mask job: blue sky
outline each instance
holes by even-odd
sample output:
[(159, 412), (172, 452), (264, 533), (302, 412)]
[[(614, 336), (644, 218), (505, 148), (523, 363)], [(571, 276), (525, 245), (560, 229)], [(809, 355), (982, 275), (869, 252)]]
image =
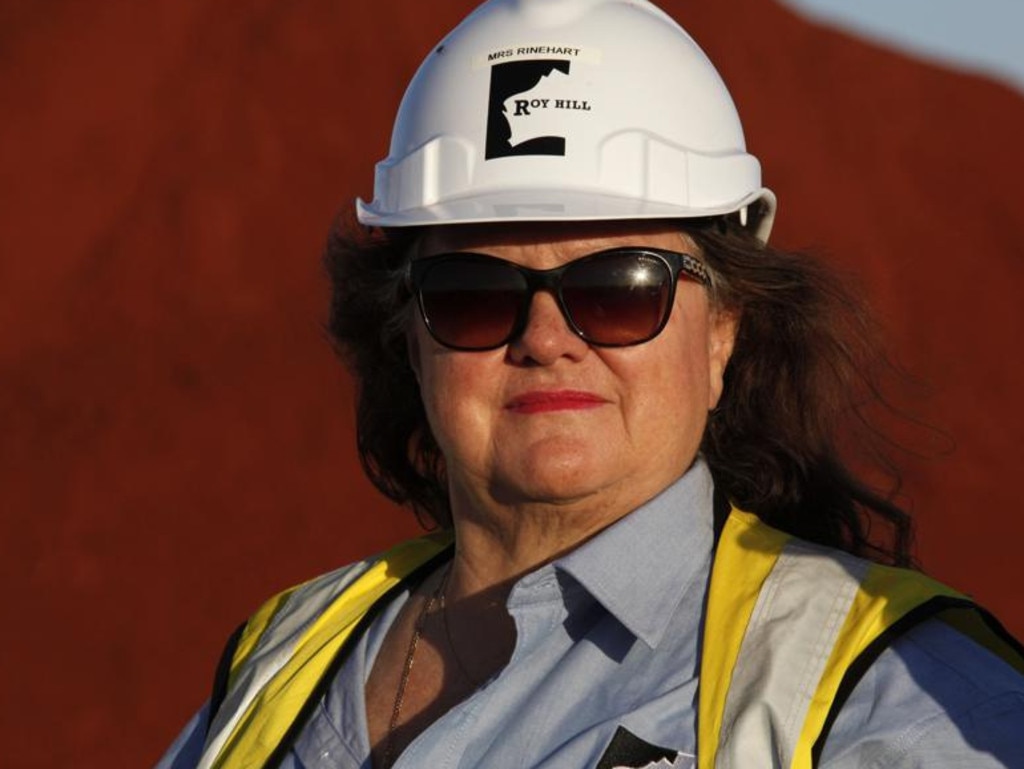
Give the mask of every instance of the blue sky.
[(1024, 0), (780, 0), (786, 5), (819, 22), (839, 27), (877, 42), (944, 65), (996, 77), (1024, 94)]

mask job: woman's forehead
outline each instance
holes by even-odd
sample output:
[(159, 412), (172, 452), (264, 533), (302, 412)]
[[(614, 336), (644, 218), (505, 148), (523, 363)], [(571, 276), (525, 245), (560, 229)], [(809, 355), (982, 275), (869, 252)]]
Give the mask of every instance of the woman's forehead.
[(415, 254), (420, 257), (455, 250), (472, 250), (487, 251), (494, 248), (543, 245), (564, 246), (573, 250), (588, 251), (624, 245), (643, 245), (677, 249), (692, 243), (683, 231), (679, 221), (667, 220), (599, 220), (595, 221), (509, 222), (439, 225), (424, 228), (416, 243)]

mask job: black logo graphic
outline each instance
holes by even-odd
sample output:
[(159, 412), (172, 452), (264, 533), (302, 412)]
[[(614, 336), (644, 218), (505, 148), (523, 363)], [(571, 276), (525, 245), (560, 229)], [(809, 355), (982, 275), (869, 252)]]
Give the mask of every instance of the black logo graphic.
[(489, 99), (485, 156), (487, 160), (501, 157), (531, 155), (565, 156), (565, 138), (558, 136), (538, 136), (513, 145), (511, 141), (512, 132), (509, 117), (530, 116), (533, 107), (529, 98), (520, 99), (513, 104), (514, 115), (507, 114), (505, 103), (510, 97), (527, 92), (535, 88), (541, 80), (556, 71), (569, 75), (570, 60), (543, 59), (500, 63), (492, 66)]
[(670, 762), (675, 761), (679, 755), (678, 751), (653, 745), (642, 740), (620, 725), (617, 730), (595, 769), (612, 769), (616, 767), (645, 767), (663, 760)]

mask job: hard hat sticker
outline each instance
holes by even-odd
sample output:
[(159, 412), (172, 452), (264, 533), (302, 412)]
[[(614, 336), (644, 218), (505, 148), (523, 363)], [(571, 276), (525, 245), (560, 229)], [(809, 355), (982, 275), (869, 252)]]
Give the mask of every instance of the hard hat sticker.
[(488, 67), (495, 63), (523, 59), (544, 59), (554, 57), (563, 57), (592, 64), (598, 64), (601, 60), (601, 52), (598, 48), (561, 45), (557, 44), (532, 44), (530, 45), (514, 45), (491, 51), (485, 55), (475, 56), (472, 60), (472, 68), (476, 69)]
[(561, 59), (527, 59), (492, 64), (489, 97), (485, 159), (527, 155), (543, 155), (564, 156), (566, 152), (566, 134), (572, 123), (566, 119), (569, 113), (588, 113), (593, 109), (589, 100), (583, 99), (569, 77), (572, 61)]

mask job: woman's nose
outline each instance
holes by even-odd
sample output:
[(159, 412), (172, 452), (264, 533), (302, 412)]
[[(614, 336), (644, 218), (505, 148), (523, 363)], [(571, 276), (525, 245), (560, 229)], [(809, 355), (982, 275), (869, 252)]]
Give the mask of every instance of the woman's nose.
[(533, 363), (541, 365), (549, 365), (564, 357), (574, 360), (578, 360), (585, 356), (590, 346), (572, 330), (562, 312), (554, 295), (547, 291), (538, 291), (532, 298), (526, 325), (521, 334), (510, 342), (508, 346), (509, 355), (514, 362), (521, 364)]

